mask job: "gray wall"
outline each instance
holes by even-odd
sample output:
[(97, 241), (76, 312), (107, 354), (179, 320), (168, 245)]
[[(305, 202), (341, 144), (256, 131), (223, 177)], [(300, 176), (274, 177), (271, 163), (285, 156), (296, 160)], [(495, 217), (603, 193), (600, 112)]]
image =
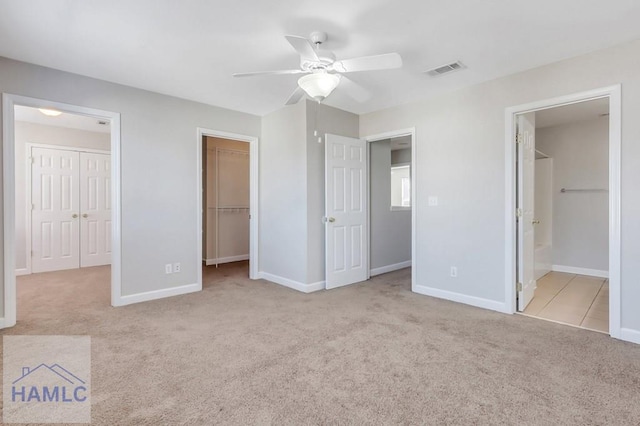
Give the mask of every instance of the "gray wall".
[(543, 152), (553, 158), (553, 213), (552, 224), (553, 242), (552, 259), (554, 265), (574, 267), (608, 271), (608, 192), (574, 192), (560, 193), (561, 188), (608, 188), (608, 155), (609, 125), (607, 116), (599, 119), (540, 129), (536, 129), (536, 146)]
[(306, 150), (307, 139), (305, 102), (285, 107), (262, 118), (262, 137), (260, 149), (260, 260), (259, 271), (296, 281), (306, 284), (307, 272), (307, 176)]
[[(197, 190), (200, 168), (196, 161), (196, 128), (200, 127), (255, 136), (260, 136), (260, 117), (211, 106), (7, 59), (0, 57), (0, 91), (10, 93), (121, 113), (122, 245), (122, 295), (130, 295), (196, 283), (200, 261), (197, 257), (198, 231), (195, 225), (197, 205)], [(168, 275), (164, 274), (164, 263), (182, 262), (182, 273)]]
[(370, 158), (370, 228), (371, 232), (370, 245), (370, 269), (375, 269), (411, 260), (411, 210), (391, 211), (391, 182), (390, 169), (394, 154), (399, 163), (410, 162), (410, 149), (391, 151), (390, 140), (375, 141), (369, 144)]
[[(621, 228), (621, 253), (622, 328), (640, 331), (640, 313), (635, 302), (640, 299), (640, 270), (636, 266), (640, 253), (640, 135), (640, 63), (640, 41), (636, 41), (477, 85), (436, 98), (367, 114), (360, 117), (360, 135), (366, 136), (415, 126), (417, 134), (415, 155), (418, 199), (413, 203), (417, 213), (416, 273), (414, 277), (417, 285), (479, 299), (497, 305), (506, 303), (505, 286), (505, 109), (512, 106), (622, 83)], [(438, 207), (428, 206), (428, 195), (439, 196)], [(458, 266), (458, 278), (450, 277), (449, 272), (452, 265)]]
[(324, 137), (319, 143), (314, 131), (321, 135), (329, 133), (358, 138), (359, 121), (357, 115), (306, 100), (264, 116), (262, 121), (261, 168), (261, 220), (260, 271), (304, 285), (317, 283), (325, 280), (325, 232), (322, 220), (324, 213), (324, 184), (325, 150)]
[(110, 135), (106, 133), (101, 133), (26, 122), (15, 121), (15, 207), (16, 269), (20, 270), (26, 268), (27, 255), (26, 248), (27, 243), (26, 238), (27, 234), (26, 225), (27, 214), (26, 207), (27, 175), (29, 171), (26, 165), (27, 150), (26, 143), (44, 144), (80, 148), (86, 148), (110, 151)]

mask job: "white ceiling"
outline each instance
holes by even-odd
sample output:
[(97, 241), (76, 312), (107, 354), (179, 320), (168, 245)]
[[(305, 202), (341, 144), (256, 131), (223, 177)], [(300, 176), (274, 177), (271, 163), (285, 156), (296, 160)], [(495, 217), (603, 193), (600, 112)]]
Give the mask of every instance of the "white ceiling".
[(110, 133), (110, 126), (99, 124), (99, 120), (95, 118), (73, 114), (65, 113), (55, 117), (47, 116), (41, 113), (38, 109), (29, 107), (16, 105), (14, 119), (18, 121), (28, 122), (58, 127), (70, 128), (103, 133)]
[[(403, 69), (349, 74), (350, 78), (371, 92), (374, 96), (363, 104), (345, 96), (340, 87), (326, 100), (327, 104), (356, 113), (364, 113), (437, 95), (441, 93), (639, 38), (640, 0), (545, 0), (527, 1), (501, 0), (411, 0), (399, 1), (377, 0), (273, 0), (216, 1), (212, 0), (177, 1), (173, 0), (32, 0), (28, 1), (0, 0), (0, 55), (11, 58), (236, 110), (262, 115), (280, 108), (296, 86), (296, 75), (232, 78), (231, 73), (298, 67), (298, 57), (282, 36), (289, 34), (306, 36), (313, 30), (328, 31), (329, 39), (323, 47), (334, 52), (339, 59), (398, 51), (404, 59)], [(432, 79), (421, 73), (427, 70), (460, 59), (469, 69)]]
[(586, 102), (582, 102), (565, 106), (548, 109), (536, 112), (535, 115), (536, 128), (542, 128), (590, 120), (596, 119), (609, 112), (609, 98), (603, 98)]

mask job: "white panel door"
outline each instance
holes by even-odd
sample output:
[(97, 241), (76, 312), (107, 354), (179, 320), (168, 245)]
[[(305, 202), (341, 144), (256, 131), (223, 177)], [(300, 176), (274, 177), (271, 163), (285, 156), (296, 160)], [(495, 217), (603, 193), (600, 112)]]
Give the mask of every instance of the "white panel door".
[(110, 155), (81, 152), (80, 157), (80, 211), (81, 215), (80, 224), (80, 267), (86, 267), (111, 264), (111, 206), (110, 185), (111, 173), (110, 168), (111, 164)]
[(58, 270), (79, 268), (79, 156), (78, 152), (39, 148), (33, 148), (31, 153), (32, 161), (31, 175), (32, 182), (32, 269), (34, 273)]
[(533, 298), (536, 287), (536, 283), (534, 271), (535, 259), (534, 217), (535, 169), (535, 112), (518, 116), (518, 133), (521, 142), (517, 144), (518, 156), (518, 206), (520, 213), (518, 219), (518, 281), (522, 286), (518, 293), (518, 310), (523, 311)]
[(326, 254), (326, 288), (329, 289), (367, 280), (367, 217), (366, 208), (367, 204), (366, 193), (366, 142), (362, 140), (326, 134), (325, 164)]

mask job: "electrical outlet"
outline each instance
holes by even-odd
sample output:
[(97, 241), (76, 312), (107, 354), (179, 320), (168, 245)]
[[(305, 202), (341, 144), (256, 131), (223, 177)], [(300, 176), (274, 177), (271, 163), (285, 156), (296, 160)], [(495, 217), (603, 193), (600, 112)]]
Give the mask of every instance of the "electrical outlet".
[(181, 272), (181, 264), (179, 263), (175, 263), (173, 266), (173, 271), (174, 273), (178, 273)]
[(457, 267), (453, 266), (450, 269), (450, 276), (456, 278), (458, 273), (457, 272)]
[(438, 197), (436, 196), (429, 196), (428, 199), (428, 206), (438, 206)]
[(170, 264), (165, 264), (165, 273), (167, 274), (171, 274), (172, 272), (172, 265)]

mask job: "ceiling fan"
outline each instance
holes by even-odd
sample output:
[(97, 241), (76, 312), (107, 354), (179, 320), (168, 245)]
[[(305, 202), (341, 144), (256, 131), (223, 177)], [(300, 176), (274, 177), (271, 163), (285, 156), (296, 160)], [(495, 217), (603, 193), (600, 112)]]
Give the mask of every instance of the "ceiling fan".
[(319, 48), (329, 38), (325, 32), (316, 31), (311, 33), (308, 39), (298, 36), (288, 35), (284, 37), (300, 55), (300, 69), (238, 73), (232, 75), (236, 77), (243, 77), (265, 75), (307, 74), (298, 79), (298, 86), (288, 99), (286, 105), (296, 104), (305, 94), (321, 103), (342, 81), (348, 94), (358, 101), (364, 101), (368, 96), (368, 92), (341, 74), (345, 73), (400, 68), (402, 64), (401, 56), (397, 53), (392, 53), (341, 60), (337, 60), (333, 53)]

